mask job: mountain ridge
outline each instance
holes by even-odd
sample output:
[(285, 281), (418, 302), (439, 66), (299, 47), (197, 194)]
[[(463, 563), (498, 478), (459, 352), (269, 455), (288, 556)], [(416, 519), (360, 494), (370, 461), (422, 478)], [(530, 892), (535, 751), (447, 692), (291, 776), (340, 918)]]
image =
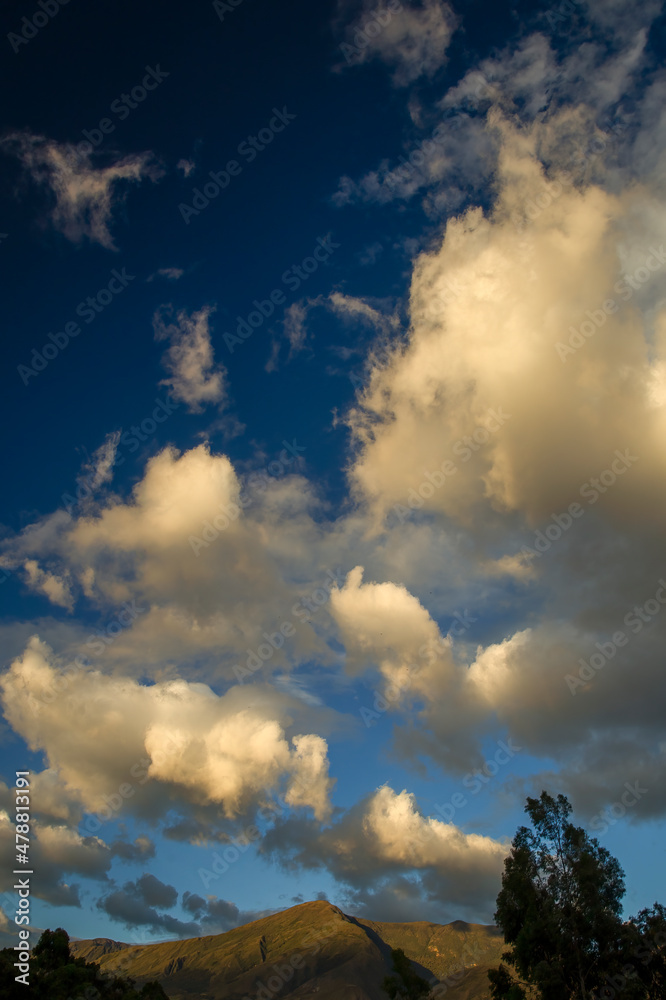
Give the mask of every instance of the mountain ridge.
[(73, 955), (98, 963), (103, 971), (132, 976), (139, 984), (156, 978), (172, 1000), (303, 1000), (307, 997), (317, 1000), (387, 1000), (380, 983), (391, 970), (391, 948), (402, 948), (418, 973), (439, 985), (435, 995), (453, 1000), (485, 1000), (489, 997), (487, 969), (496, 966), (505, 947), (501, 932), (494, 926), (455, 921), (445, 925), (424, 921), (392, 923), (347, 916), (339, 907), (325, 901), (306, 902), (217, 935), (144, 945), (134, 945), (102, 938), (70, 942)]

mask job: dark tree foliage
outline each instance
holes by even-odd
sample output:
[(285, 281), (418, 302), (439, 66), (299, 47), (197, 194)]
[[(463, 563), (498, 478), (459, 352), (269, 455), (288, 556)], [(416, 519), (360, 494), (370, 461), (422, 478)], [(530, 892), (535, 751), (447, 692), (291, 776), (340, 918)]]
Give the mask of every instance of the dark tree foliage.
[(625, 925), (625, 935), (621, 956), (613, 975), (608, 977), (606, 994), (601, 990), (599, 996), (600, 1000), (608, 1000), (613, 989), (617, 996), (627, 1000), (641, 1000), (666, 997), (666, 907), (656, 902), (652, 907), (643, 909)]
[(666, 910), (658, 904), (624, 924), (621, 918), (621, 901), (624, 894), (624, 874), (617, 860), (584, 831), (568, 821), (573, 808), (563, 795), (553, 798), (544, 791), (539, 799), (528, 798), (526, 808), (534, 828), (519, 827), (505, 865), (495, 918), (511, 948), (502, 956), (507, 964), (489, 972), (492, 1000), (649, 1000), (666, 997), (664, 981)]
[(46, 929), (31, 953), (29, 987), (14, 980), (19, 971), (15, 968), (16, 952), (9, 947), (0, 951), (0, 1000), (17, 1000), (22, 997), (37, 1000), (169, 1000), (158, 982), (151, 982), (138, 989), (131, 979), (101, 973), (99, 965), (71, 956), (68, 934), (61, 927), (53, 931)]
[(655, 901), (652, 907), (641, 910), (636, 917), (631, 919), (632, 926), (639, 931), (638, 954), (632, 953), (632, 957), (638, 958), (642, 967), (646, 972), (645, 982), (649, 985), (655, 996), (666, 997), (666, 906)]
[(42, 972), (48, 974), (68, 965), (73, 961), (70, 951), (68, 935), (61, 927), (53, 931), (48, 929), (44, 931), (34, 949), (32, 954)]
[(407, 1000), (418, 1000), (427, 996), (430, 991), (430, 986), (427, 981), (417, 974), (412, 968), (409, 960), (402, 949), (392, 949), (391, 954), (393, 962), (393, 968), (395, 975), (385, 977), (382, 987), (391, 999), (398, 998), (407, 998)]

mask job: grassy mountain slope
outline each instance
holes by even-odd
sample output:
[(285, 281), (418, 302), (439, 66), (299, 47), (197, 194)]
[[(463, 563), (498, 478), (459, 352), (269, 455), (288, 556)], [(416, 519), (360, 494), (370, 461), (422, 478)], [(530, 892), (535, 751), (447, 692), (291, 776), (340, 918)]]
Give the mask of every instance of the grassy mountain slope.
[(492, 925), (477, 925), (458, 920), (446, 926), (427, 922), (389, 923), (359, 920), (360, 924), (374, 932), (391, 948), (402, 948), (407, 956), (439, 979), (444, 979), (454, 970), (472, 967), (481, 963), (499, 963), (502, 951), (506, 948), (501, 931)]

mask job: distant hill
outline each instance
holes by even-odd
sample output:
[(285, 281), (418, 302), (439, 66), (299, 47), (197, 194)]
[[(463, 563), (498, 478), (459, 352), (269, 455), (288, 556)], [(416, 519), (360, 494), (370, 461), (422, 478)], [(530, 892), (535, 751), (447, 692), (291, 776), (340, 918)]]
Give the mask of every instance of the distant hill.
[(384, 976), (391, 971), (390, 949), (401, 947), (423, 977), (441, 982), (437, 995), (452, 1000), (485, 1000), (489, 997), (487, 969), (496, 966), (505, 947), (501, 933), (496, 927), (456, 921), (446, 926), (427, 922), (387, 923), (352, 918), (326, 901), (307, 902), (219, 935), (158, 944), (133, 946), (101, 938), (71, 942), (73, 954), (98, 963), (102, 970), (130, 975), (139, 984), (156, 978), (172, 1000), (301, 1000), (306, 997), (312, 1000), (388, 1000), (380, 987)]

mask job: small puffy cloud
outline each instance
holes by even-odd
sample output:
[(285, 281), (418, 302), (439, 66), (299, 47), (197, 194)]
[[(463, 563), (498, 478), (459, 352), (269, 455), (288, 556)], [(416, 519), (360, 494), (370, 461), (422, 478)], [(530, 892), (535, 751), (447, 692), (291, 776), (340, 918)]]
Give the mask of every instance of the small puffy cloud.
[(163, 883), (152, 874), (146, 873), (139, 878), (135, 883), (137, 892), (147, 905), (163, 908), (170, 908), (174, 906), (177, 901), (178, 895), (176, 890), (173, 886)]
[(330, 811), (329, 797), (334, 781), (328, 777), (328, 749), (326, 741), (316, 734), (298, 735), (292, 739), (294, 749), (293, 757), (294, 779), (286, 792), (284, 798), (287, 805), (294, 807), (311, 807), (318, 818), (323, 819), (329, 815)]
[(24, 132), (17, 132), (4, 137), (2, 144), (7, 150), (17, 156), (24, 168), (35, 182), (49, 189), (56, 200), (50, 214), (53, 225), (71, 241), (77, 243), (87, 239), (111, 250), (117, 250), (109, 229), (114, 209), (121, 201), (122, 193), (117, 189), (125, 182), (139, 182), (147, 177), (154, 181), (162, 174), (154, 163), (152, 153), (144, 153), (128, 156), (109, 166), (96, 168), (92, 165), (91, 154), (83, 152), (80, 147)]
[(240, 491), (240, 485), (232, 465), (226, 456), (211, 456), (207, 445), (201, 445), (181, 455), (173, 449), (166, 449), (153, 457), (148, 463), (144, 477), (134, 489), (132, 500), (128, 503), (113, 502), (101, 510), (97, 517), (79, 519), (73, 527), (71, 543), (85, 553), (89, 565), (96, 551), (105, 550), (155, 552), (182, 542), (187, 542), (192, 529), (216, 510), (236, 499)]
[[(105, 879), (110, 865), (111, 854), (107, 845), (97, 837), (84, 837), (68, 826), (55, 826), (45, 825), (35, 829), (35, 834), (43, 856), (53, 865), (63, 871), (72, 872), (92, 878)], [(38, 863), (35, 857), (34, 864)]]
[(29, 559), (24, 562), (23, 566), (26, 576), (26, 582), (31, 589), (47, 596), (52, 603), (72, 611), (73, 607), (73, 597), (67, 581), (51, 573), (45, 571), (41, 568), (36, 560)]
[[(283, 790), (288, 805), (311, 807), (319, 818), (328, 816), (330, 788), (326, 741), (313, 734), (286, 736), (290, 700), (269, 689), (235, 687), (219, 698), (205, 685), (180, 680), (145, 686), (127, 678), (105, 676), (96, 671), (80, 670), (75, 683), (67, 689), (67, 713), (57, 699), (44, 700), (58, 676), (50, 650), (36, 638), (0, 681), (5, 715), (16, 732), (22, 736), (33, 750), (44, 750), (52, 770), (57, 772), (69, 793), (89, 812), (112, 809), (121, 785), (130, 784), (131, 792), (120, 805), (148, 816), (162, 809), (171, 796), (196, 806), (216, 805), (228, 819), (245, 815)], [(69, 719), (76, 716), (78, 724), (73, 731)]]
[(147, 278), (147, 282), (152, 282), (157, 277), (162, 277), (170, 281), (175, 281), (181, 278), (185, 272), (182, 268), (176, 267), (167, 267), (163, 268), (160, 268), (154, 273)]
[(194, 161), (185, 158), (181, 158), (176, 165), (176, 169), (182, 171), (185, 178), (189, 177), (194, 170), (196, 165)]
[(333, 590), (331, 596), (331, 614), (338, 625), (345, 648), (347, 669), (356, 672), (367, 669), (369, 664), (376, 664), (388, 683), (403, 688), (412, 687), (422, 659), (421, 649), (429, 658), (438, 646), (448, 650), (448, 641), (442, 640), (437, 626), (421, 603), (403, 587), (390, 582), (379, 584), (362, 582), (363, 568), (359, 566), (350, 572), (343, 588)]
[(534, 555), (528, 552), (511, 555), (506, 555), (494, 560), (485, 560), (482, 565), (484, 571), (490, 576), (505, 577), (512, 577), (518, 580), (525, 581), (536, 578), (537, 572), (534, 563)]
[(122, 861), (129, 863), (140, 863), (155, 857), (156, 851), (154, 842), (147, 837), (142, 835), (136, 838), (133, 842), (117, 839), (110, 844), (109, 848), (114, 857), (118, 858)]
[[(187, 891), (183, 894), (182, 901), (182, 908), (196, 917), (206, 908), (207, 902), (204, 898), (197, 894)], [(231, 907), (233, 904), (229, 904)]]
[(226, 369), (221, 365), (215, 363), (209, 321), (213, 308), (206, 306), (190, 315), (183, 310), (178, 312), (174, 322), (167, 322), (173, 318), (173, 307), (164, 305), (155, 314), (153, 321), (155, 340), (168, 340), (170, 345), (163, 359), (163, 364), (170, 376), (159, 384), (169, 386), (174, 398), (183, 401), (191, 413), (200, 413), (207, 404), (223, 404), (226, 393)]
[(358, 260), (361, 266), (371, 266), (379, 259), (384, 249), (383, 244), (379, 242), (375, 242), (362, 249), (357, 255)]
[[(441, 0), (420, 0), (416, 3), (400, 4), (397, 9), (377, 9), (372, 0), (364, 0), (363, 13), (347, 26), (346, 40), (341, 47), (347, 64), (359, 64), (377, 57), (392, 67), (394, 84), (400, 87), (408, 85), (423, 75), (431, 77), (444, 65), (446, 52), (457, 24), (457, 19), (451, 7)], [(351, 14), (350, 5), (343, 0), (339, 5), (339, 19)]]

